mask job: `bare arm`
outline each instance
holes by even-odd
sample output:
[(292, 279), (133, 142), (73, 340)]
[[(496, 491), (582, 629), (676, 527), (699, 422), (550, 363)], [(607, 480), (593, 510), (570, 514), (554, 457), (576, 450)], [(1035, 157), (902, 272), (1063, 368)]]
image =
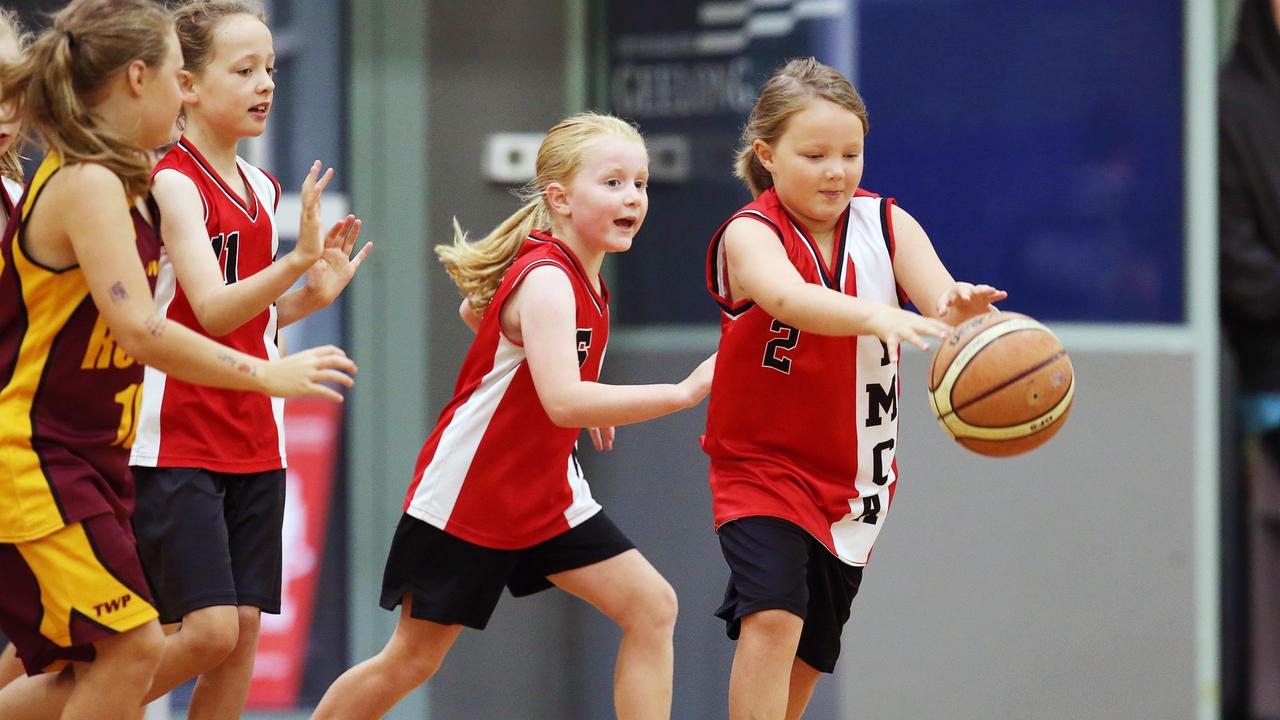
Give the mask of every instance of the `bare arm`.
[(613, 385), (581, 381), (576, 351), (575, 305), (572, 287), (562, 271), (542, 266), (531, 271), (502, 309), (504, 326), (509, 335), (521, 338), (524, 344), (533, 381), (542, 405), (553, 422), (560, 427), (598, 427), (632, 424), (698, 405), (709, 391), (715, 356), (698, 366), (691, 375), (678, 384)]
[(473, 333), (478, 332), (482, 318), (471, 305), (469, 299), (464, 298), (459, 307), (459, 315), (461, 320), (471, 329)]
[(927, 350), (926, 337), (945, 337), (949, 329), (945, 324), (884, 304), (851, 296), (805, 281), (787, 257), (784, 249), (770, 228), (751, 219), (739, 218), (731, 223), (725, 232), (724, 241), (730, 269), (730, 281), (735, 301), (752, 300), (771, 316), (802, 331), (831, 336), (874, 335), (891, 345), (905, 341)]
[(179, 280), (201, 325), (213, 336), (225, 335), (254, 318), (286, 292), (318, 256), (311, 257), (301, 242), (297, 248), (259, 272), (233, 283), (227, 283), (212, 248), (203, 219), (203, 204), (195, 183), (177, 171), (165, 170), (156, 175), (152, 192), (161, 210), (162, 236)]
[(895, 205), (891, 208), (896, 248), (894, 262), (895, 274), (899, 282), (921, 312), (931, 317), (938, 317), (953, 325), (959, 324), (972, 317), (995, 309), (991, 303), (1004, 299), (1008, 294), (990, 286), (956, 282), (943, 265), (921, 225), (909, 214)]
[(331, 382), (351, 386), (355, 365), (336, 347), (317, 348), (271, 363), (228, 348), (175, 323), (167, 322), (155, 313), (153, 298), (137, 253), (133, 228), (123, 187), (116, 176), (101, 166), (85, 164), (65, 168), (46, 191), (40, 217), (34, 219), (30, 230), (41, 237), (68, 243), (85, 276), (94, 301), (119, 345), (139, 362), (153, 366), (179, 379), (220, 387), (264, 392), (278, 396), (321, 395), (341, 400), (339, 393), (318, 383)]

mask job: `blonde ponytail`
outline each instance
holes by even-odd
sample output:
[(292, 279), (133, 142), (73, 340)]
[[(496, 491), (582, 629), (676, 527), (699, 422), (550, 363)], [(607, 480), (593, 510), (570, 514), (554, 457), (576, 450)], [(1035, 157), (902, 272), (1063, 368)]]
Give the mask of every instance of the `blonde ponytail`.
[(103, 165), (119, 176), (130, 196), (144, 195), (150, 184), (151, 160), (149, 148), (140, 148), (124, 137), (105, 128), (91, 115), (84, 99), (94, 97), (112, 77), (136, 59), (153, 68), (161, 66), (173, 23), (167, 9), (151, 0), (75, 0), (53, 16), (53, 24), (32, 45), (22, 60), (0, 64), (0, 105), (5, 104), (39, 134), (49, 150), (60, 154), (66, 164), (86, 162)]
[(451, 245), (438, 245), (435, 249), (437, 256), (452, 279), (477, 313), (483, 314), (496, 290), (506, 269), (510, 266), (527, 237), (535, 230), (548, 228), (550, 224), (550, 216), (540, 195), (528, 202), (482, 239), (469, 243), (465, 230), (453, 219), (454, 237)]
[(474, 242), (469, 242), (466, 234), (454, 219), (454, 238), (452, 244), (436, 246), (435, 251), (450, 276), (476, 312), (483, 314), (501, 282), (502, 276), (515, 259), (526, 238), (533, 230), (550, 230), (552, 217), (542, 194), (552, 182), (568, 185), (581, 167), (584, 152), (592, 142), (604, 136), (622, 137), (643, 144), (643, 139), (635, 127), (613, 116), (594, 112), (584, 112), (567, 117), (548, 131), (541, 143), (536, 161), (536, 174), (523, 193), (525, 204), (484, 237)]

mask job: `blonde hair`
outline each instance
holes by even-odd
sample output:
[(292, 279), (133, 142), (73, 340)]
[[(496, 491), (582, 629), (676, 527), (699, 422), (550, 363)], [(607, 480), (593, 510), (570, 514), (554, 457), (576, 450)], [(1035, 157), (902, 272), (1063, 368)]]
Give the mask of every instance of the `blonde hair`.
[[(0, 40), (8, 39), (12, 41), (16, 47), (20, 58), (24, 52), (30, 38), (24, 29), (15, 11), (7, 8), (0, 8)], [(14, 138), (9, 148), (0, 158), (0, 175), (18, 182), (24, 182), (24, 176), (21, 164), (20, 145), (20, 138)], [(5, 118), (6, 122), (11, 119)]]
[(742, 179), (755, 197), (773, 186), (773, 178), (756, 157), (753, 145), (757, 139), (773, 145), (784, 135), (789, 117), (805, 108), (812, 99), (823, 98), (854, 113), (861, 121), (865, 132), (870, 129), (866, 107), (859, 93), (840, 72), (810, 57), (792, 59), (778, 69), (762, 88), (741, 135), (741, 143), (737, 153), (734, 171), (735, 176)]
[(450, 276), (476, 311), (481, 314), (488, 306), (506, 270), (510, 266), (528, 235), (535, 230), (550, 228), (552, 216), (542, 193), (552, 183), (569, 184), (581, 167), (586, 148), (603, 137), (618, 137), (643, 144), (643, 138), (634, 126), (614, 116), (593, 112), (584, 112), (567, 117), (547, 131), (537, 154), (535, 178), (519, 194), (526, 203), (479, 241), (470, 242), (455, 218), (453, 222), (454, 238), (451, 244), (436, 245), (435, 252)]
[(66, 163), (92, 162), (108, 168), (118, 176), (131, 196), (143, 195), (149, 187), (151, 167), (150, 149), (142, 148), (117, 133), (101, 126), (84, 102), (100, 93), (108, 80), (136, 59), (153, 68), (164, 62), (167, 37), (174, 27), (168, 10), (152, 0), (74, 0), (53, 16), (53, 24), (31, 46), (23, 59), (0, 65), (0, 105), (11, 103), (12, 110), (40, 135), (49, 150), (58, 153)]
[(266, 17), (262, 7), (256, 3), (242, 0), (190, 0), (176, 7), (174, 11), (175, 24), (182, 49), (185, 71), (197, 73), (205, 69), (212, 60), (214, 36), (218, 26), (224, 19), (238, 15), (247, 15), (265, 23)]

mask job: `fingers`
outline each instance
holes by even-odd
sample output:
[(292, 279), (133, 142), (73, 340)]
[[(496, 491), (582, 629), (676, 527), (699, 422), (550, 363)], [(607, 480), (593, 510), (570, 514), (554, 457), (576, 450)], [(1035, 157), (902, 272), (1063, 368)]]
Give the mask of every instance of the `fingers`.
[(354, 375), (359, 371), (356, 365), (339, 347), (329, 345), (310, 349), (304, 352), (313, 356), (315, 361), (315, 367), (326, 370), (339, 370)]
[(359, 267), (365, 259), (373, 250), (373, 243), (370, 242), (365, 245), (351, 261), (351, 265), (353, 274)]
[(362, 227), (362, 222), (353, 215), (348, 215), (348, 223), (344, 231), (344, 241), (342, 245), (342, 252), (349, 257), (359, 237)]
[(316, 159), (313, 163), (304, 179), (301, 190), (301, 194), (305, 201), (309, 194), (314, 187), (322, 167), (320, 161)]
[(323, 397), (339, 403), (345, 402), (342, 394), (330, 388), (323, 385), (313, 384), (309, 384), (303, 394), (312, 396)]
[(603, 436), (606, 451), (612, 451), (614, 446), (614, 441), (616, 434), (616, 429), (614, 426), (610, 426), (604, 429)]
[[(315, 184), (316, 194), (317, 198), (325, 189), (333, 178), (334, 174), (333, 168), (328, 168)], [(319, 161), (315, 161), (317, 169), (320, 165)]]
[(589, 435), (596, 451), (604, 451), (604, 442), (600, 428), (593, 427), (589, 429)]
[(315, 372), (312, 377), (312, 382), (329, 382), (339, 384), (348, 387), (354, 387), (355, 381), (350, 375), (331, 369), (326, 370), (322, 369)]

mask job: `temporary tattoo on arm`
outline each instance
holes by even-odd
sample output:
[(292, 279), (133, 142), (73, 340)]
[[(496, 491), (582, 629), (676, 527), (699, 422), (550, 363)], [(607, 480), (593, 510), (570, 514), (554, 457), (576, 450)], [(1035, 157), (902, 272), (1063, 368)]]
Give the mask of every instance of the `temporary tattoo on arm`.
[(129, 299), (128, 293), (121, 282), (117, 282), (111, 286), (110, 293), (113, 300), (117, 302), (123, 302)]
[(218, 355), (218, 360), (236, 368), (237, 371), (248, 376), (256, 376), (256, 372), (253, 366), (249, 362), (238, 360), (230, 354), (224, 352)]

